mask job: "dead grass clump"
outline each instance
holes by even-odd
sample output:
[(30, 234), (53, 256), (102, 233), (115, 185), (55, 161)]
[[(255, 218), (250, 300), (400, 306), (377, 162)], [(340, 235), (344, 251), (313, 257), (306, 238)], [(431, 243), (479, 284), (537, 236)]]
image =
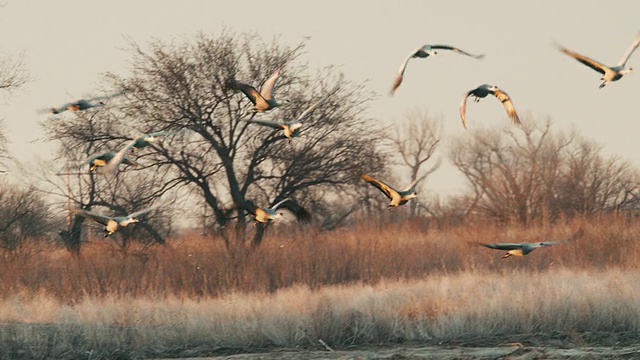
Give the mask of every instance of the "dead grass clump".
[(494, 344), (516, 341), (529, 344), (560, 337), (568, 341), (582, 341), (584, 345), (607, 345), (606, 337), (593, 334), (628, 334), (640, 331), (640, 271), (613, 269), (602, 270), (551, 269), (543, 271), (513, 270), (509, 272), (469, 271), (431, 276), (421, 280), (381, 281), (374, 285), (363, 284), (331, 286), (312, 289), (307, 286), (295, 286), (270, 293), (251, 293), (233, 292), (213, 298), (155, 297), (87, 297), (70, 305), (43, 294), (25, 299), (19, 297), (7, 298), (0, 302), (0, 358), (88, 358), (114, 358), (174, 356), (196, 356), (262, 350), (272, 348), (322, 349), (319, 339), (337, 349), (353, 345), (392, 344), (414, 342), (424, 344), (484, 342)]
[[(328, 285), (351, 284), (375, 284), (381, 281), (416, 279), (437, 274), (453, 274), (470, 271), (510, 272), (515, 270), (582, 269), (601, 269), (611, 267), (640, 268), (640, 221), (613, 214), (600, 218), (585, 220), (575, 219), (566, 223), (533, 225), (528, 227), (493, 224), (474, 224), (452, 228), (435, 228), (425, 231), (413, 222), (362, 222), (352, 227), (323, 232), (312, 228), (294, 229), (271, 227), (262, 245), (254, 250), (238, 245), (227, 249), (221, 239), (189, 235), (169, 240), (167, 245), (145, 246), (133, 244), (124, 250), (102, 239), (85, 244), (79, 257), (75, 257), (60, 248), (44, 243), (28, 245), (11, 252), (0, 253), (3, 270), (0, 274), (0, 299), (19, 295), (25, 297), (45, 293), (60, 301), (72, 304), (87, 297), (169, 297), (209, 298), (235, 291), (248, 292), (273, 292), (296, 285), (303, 285), (315, 289)], [(581, 227), (585, 234), (575, 242), (537, 250), (525, 257), (502, 260), (500, 252), (481, 247), (472, 242), (510, 242), (555, 240), (568, 237)]]

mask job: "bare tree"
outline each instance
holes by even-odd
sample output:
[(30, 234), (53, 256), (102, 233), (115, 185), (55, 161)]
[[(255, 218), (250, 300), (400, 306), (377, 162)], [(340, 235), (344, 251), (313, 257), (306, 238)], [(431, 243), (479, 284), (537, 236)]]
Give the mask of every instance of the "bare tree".
[[(50, 121), (42, 122), (49, 140), (59, 142), (60, 147), (50, 175), (44, 179), (48, 187), (41, 186), (44, 191), (61, 199), (59, 205), (64, 205), (64, 211), (68, 212), (67, 228), (59, 232), (65, 246), (73, 253), (79, 253), (84, 236), (82, 231), (87, 221), (83, 216), (74, 215), (73, 209), (104, 211), (104, 215), (125, 215), (158, 203), (159, 194), (166, 185), (163, 172), (127, 169), (114, 175), (87, 172), (88, 165), (82, 163), (91, 156), (113, 150), (118, 151), (122, 143), (130, 140), (112, 135), (121, 132), (117, 127), (121, 126), (110, 112), (104, 109), (97, 109), (89, 112), (79, 113), (64, 121)], [(170, 201), (166, 201), (161, 208), (136, 225), (119, 230), (112, 238), (119, 238), (121, 248), (126, 249), (129, 239), (134, 238), (145, 242), (150, 237), (153, 242), (164, 243), (164, 235), (169, 233), (171, 221), (166, 215), (170, 210)]]
[(44, 202), (37, 191), (31, 187), (24, 189), (3, 183), (0, 187), (0, 247), (10, 250), (13, 250), (22, 244), (28, 239), (32, 239), (44, 236), (50, 232), (49, 226), (52, 222), (50, 218), (48, 206)]
[(25, 68), (23, 53), (17, 57), (12, 57), (6, 54), (0, 53), (0, 90), (11, 91), (9, 90), (15, 89), (23, 85), (31, 79)]
[(606, 159), (599, 154), (600, 148), (595, 144), (582, 138), (576, 133), (552, 132), (552, 122), (537, 123), (530, 118), (522, 128), (510, 127), (504, 130), (486, 129), (458, 139), (452, 148), (450, 155), (454, 164), (466, 177), (471, 188), (470, 199), (474, 199), (471, 212), (505, 221), (514, 220), (524, 224), (541, 219), (555, 219), (562, 215), (569, 216), (576, 214), (592, 215), (607, 211), (632, 207), (640, 189), (640, 183), (637, 172), (627, 163), (616, 158)]
[[(112, 76), (115, 86), (125, 91), (125, 95), (112, 109), (128, 132), (173, 129), (190, 129), (155, 146), (148, 159), (157, 172), (172, 170), (166, 180), (168, 190), (175, 184), (197, 189), (212, 212), (219, 229), (225, 229), (232, 221), (240, 225), (236, 234), (241, 234), (248, 217), (242, 207), (248, 198), (263, 206), (271, 205), (285, 198), (296, 197), (302, 202), (310, 189), (327, 195), (360, 185), (356, 173), (366, 165), (371, 169), (383, 168), (383, 154), (373, 144), (381, 135), (373, 121), (364, 116), (365, 105), (371, 96), (362, 85), (350, 83), (330, 67), (311, 75), (299, 61), (304, 45), (284, 46), (275, 41), (265, 42), (255, 34), (237, 35), (224, 31), (219, 37), (201, 34), (179, 44), (168, 44), (157, 41), (150, 44), (148, 52), (133, 44), (133, 75), (127, 78)], [(233, 79), (258, 85), (277, 68), (282, 69), (275, 96), (287, 104), (267, 114), (252, 114), (250, 103), (245, 95), (228, 86)], [(247, 121), (252, 117), (293, 119), (317, 99), (323, 101), (306, 119), (300, 134), (291, 143), (281, 140), (279, 131), (268, 131)], [(259, 224), (252, 244), (259, 244), (264, 230)], [(112, 133), (106, 135), (123, 136)]]
[[(407, 114), (403, 122), (394, 125), (395, 133), (389, 137), (393, 147), (401, 160), (401, 164), (409, 168), (412, 180), (417, 180), (418, 186), (430, 175), (438, 169), (441, 164), (441, 159), (436, 160), (430, 167), (424, 168), (428, 161), (432, 159), (442, 136), (442, 125), (439, 119), (429, 116), (427, 111), (423, 110), (415, 110)], [(417, 215), (417, 202), (413, 200), (410, 204), (410, 212), (411, 216)]]
[[(20, 54), (19, 56), (15, 57), (10, 56), (0, 51), (0, 90), (9, 91), (20, 87), (30, 80), (30, 76), (26, 70), (24, 62), (24, 54)], [(6, 4), (0, 4), (0, 8), (4, 6)]]

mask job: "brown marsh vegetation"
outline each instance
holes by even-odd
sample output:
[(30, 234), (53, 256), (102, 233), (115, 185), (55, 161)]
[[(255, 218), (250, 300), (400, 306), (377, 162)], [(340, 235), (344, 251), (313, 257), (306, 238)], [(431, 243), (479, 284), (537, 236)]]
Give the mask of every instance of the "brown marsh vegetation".
[[(274, 348), (321, 349), (320, 340), (337, 349), (367, 345), (391, 345), (400, 343), (439, 344), (444, 343), (475, 344), (529, 343), (553, 338), (577, 344), (632, 342), (631, 334), (640, 330), (640, 221), (624, 216), (609, 215), (587, 221), (576, 219), (561, 224), (520, 227), (473, 223), (458, 227), (432, 225), (428, 230), (421, 220), (384, 224), (380, 222), (361, 222), (354, 227), (322, 232), (309, 229), (289, 233), (289, 229), (274, 227), (272, 234), (259, 248), (227, 250), (220, 239), (186, 235), (152, 247), (133, 244), (125, 251), (101, 240), (87, 244), (78, 258), (61, 248), (30, 245), (3, 254), (1, 271), (0, 344), (2, 358), (133, 358), (157, 356), (189, 356), (234, 353)], [(469, 243), (475, 241), (539, 241), (566, 238), (581, 227), (585, 234), (574, 242), (537, 250), (525, 257), (501, 259), (501, 253)]]

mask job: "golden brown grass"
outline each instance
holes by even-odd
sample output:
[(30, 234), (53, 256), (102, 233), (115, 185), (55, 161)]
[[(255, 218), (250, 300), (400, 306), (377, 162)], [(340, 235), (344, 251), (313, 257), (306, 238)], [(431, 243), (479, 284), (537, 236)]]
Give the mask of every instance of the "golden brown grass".
[(405, 343), (438, 344), (445, 342), (499, 344), (517, 341), (530, 344), (552, 338), (564, 340), (573, 336), (602, 333), (633, 334), (640, 330), (640, 271), (618, 269), (590, 270), (548, 269), (540, 272), (520, 269), (503, 273), (466, 271), (453, 275), (440, 274), (420, 280), (382, 281), (375, 285), (341, 285), (311, 289), (306, 286), (295, 286), (269, 294), (232, 292), (215, 298), (193, 299), (171, 296), (160, 299), (149, 297), (89, 297), (70, 305), (42, 294), (25, 300), (19, 297), (5, 299), (0, 304), (0, 319), (11, 324), (2, 325), (1, 350), (6, 357), (16, 357), (18, 347), (27, 352), (25, 357), (61, 357), (76, 358), (90, 354), (95, 358), (162, 356), (191, 356), (279, 347), (292, 348), (320, 348), (319, 339), (338, 349), (353, 345)]
[[(63, 249), (46, 245), (29, 246), (10, 253), (1, 253), (0, 298), (20, 294), (45, 293), (59, 300), (74, 302), (86, 297), (123, 296), (148, 296), (211, 297), (231, 291), (272, 291), (297, 284), (307, 285), (312, 288), (332, 284), (375, 283), (383, 279), (413, 279), (435, 274), (475, 270), (508, 271), (515, 269), (543, 270), (552, 267), (595, 269), (609, 267), (640, 268), (640, 220), (611, 215), (600, 219), (576, 220), (561, 225), (522, 227), (479, 223), (457, 228), (424, 229), (421, 221), (383, 225), (376, 221), (330, 232), (321, 232), (309, 228), (286, 234), (276, 227), (272, 228), (261, 246), (253, 251), (240, 246), (228, 252), (220, 239), (186, 235), (169, 241), (167, 245), (144, 248), (133, 244), (124, 254), (118, 247), (101, 239), (85, 245), (79, 258), (75, 258)], [(469, 243), (475, 241), (504, 242), (555, 240), (568, 237), (581, 227), (585, 234), (575, 242), (536, 250), (524, 258), (501, 259), (501, 253)]]
[[(145, 249), (134, 246), (124, 252), (101, 240), (86, 245), (79, 259), (56, 247), (29, 247), (3, 254), (0, 284), (0, 358), (38, 357), (97, 358), (200, 355), (277, 347), (316, 348), (320, 339), (337, 348), (353, 345), (411, 342), (434, 344), (450, 341), (465, 343), (488, 341), (495, 343), (565, 336), (590, 342), (589, 334), (604, 332), (620, 334), (640, 331), (640, 221), (612, 215), (598, 219), (578, 220), (552, 226), (510, 227), (479, 223), (457, 228), (425, 228), (422, 222), (392, 224), (383, 227), (379, 221), (330, 232), (318, 232), (310, 229), (287, 235), (273, 227), (261, 248), (251, 251), (241, 247), (227, 252), (221, 240), (194, 236), (171, 239), (167, 245)], [(501, 260), (502, 253), (468, 243), (474, 241), (539, 241), (565, 238), (581, 227), (585, 234), (573, 243), (536, 250), (526, 257)]]

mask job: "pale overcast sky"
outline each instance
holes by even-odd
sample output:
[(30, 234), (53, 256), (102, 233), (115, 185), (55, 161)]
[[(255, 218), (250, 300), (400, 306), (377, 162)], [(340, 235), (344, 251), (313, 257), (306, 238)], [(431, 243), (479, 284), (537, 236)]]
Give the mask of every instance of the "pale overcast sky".
[[(616, 65), (640, 31), (640, 1), (633, 0), (612, 2), (612, 10), (600, 1), (379, 1), (160, 1), (113, 0), (109, 2), (5, 0), (0, 12), (0, 49), (6, 54), (25, 52), (26, 65), (35, 79), (18, 92), (0, 102), (0, 117), (5, 119), (12, 154), (22, 161), (51, 158), (52, 145), (27, 142), (43, 135), (38, 123), (48, 116), (36, 113), (37, 109), (57, 105), (88, 95), (95, 95), (104, 72), (127, 73), (129, 54), (124, 50), (128, 37), (143, 45), (153, 38), (169, 41), (201, 32), (219, 33), (224, 26), (237, 32), (258, 31), (267, 39), (279, 35), (282, 42), (293, 45), (310, 36), (304, 59), (312, 66), (339, 65), (349, 79), (357, 81), (369, 80), (370, 88), (381, 96), (372, 103), (369, 115), (385, 123), (392, 123), (414, 108), (423, 108), (443, 118), (445, 140), (465, 133), (459, 118), (458, 106), (464, 92), (482, 83), (498, 85), (510, 94), (521, 117), (528, 113), (538, 117), (551, 117), (559, 128), (577, 127), (581, 134), (604, 145), (605, 154), (617, 154), (640, 167), (640, 74), (631, 74), (603, 89), (598, 88), (600, 75), (557, 51), (552, 45), (556, 41), (575, 51), (610, 65)], [(397, 69), (406, 56), (418, 46), (430, 43), (451, 44), (473, 53), (486, 53), (486, 59), (479, 61), (443, 51), (437, 57), (411, 61), (402, 85), (393, 98), (387, 96)], [(489, 97), (478, 104), (470, 104), (467, 109), (467, 121), (470, 131), (482, 124), (508, 122), (500, 103)], [(463, 186), (463, 179), (450, 167), (444, 167), (427, 182), (427, 193), (453, 194)], [(640, 70), (640, 49), (626, 64)]]

